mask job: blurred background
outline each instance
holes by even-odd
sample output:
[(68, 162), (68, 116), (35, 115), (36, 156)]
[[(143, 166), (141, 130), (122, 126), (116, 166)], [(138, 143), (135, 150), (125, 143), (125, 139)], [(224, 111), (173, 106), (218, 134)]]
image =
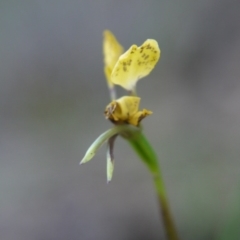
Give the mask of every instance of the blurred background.
[[(138, 93), (141, 97), (141, 107), (150, 109), (155, 113), (143, 121), (145, 134), (156, 150), (159, 157), (173, 214), (181, 239), (192, 240), (231, 240), (240, 239), (240, 62), (240, 2), (236, 0), (165, 1), (123, 0), (34, 1), (0, 0), (0, 9), (0, 240), (7, 240), (63, 240), (67, 239), (98, 240), (114, 239), (119, 240), (164, 239), (164, 231), (159, 223), (157, 203), (151, 178), (147, 170), (126, 142), (118, 138), (115, 147), (115, 170), (112, 182), (106, 185), (106, 174), (105, 145), (92, 161), (80, 167), (79, 162), (92, 142), (103, 132), (112, 126), (103, 116), (104, 107), (110, 102), (103, 72), (102, 33), (105, 29), (111, 30), (126, 50), (133, 44), (141, 45), (147, 38), (156, 38), (162, 51), (161, 59), (152, 73), (138, 83)], [(119, 97), (126, 93), (118, 88)]]

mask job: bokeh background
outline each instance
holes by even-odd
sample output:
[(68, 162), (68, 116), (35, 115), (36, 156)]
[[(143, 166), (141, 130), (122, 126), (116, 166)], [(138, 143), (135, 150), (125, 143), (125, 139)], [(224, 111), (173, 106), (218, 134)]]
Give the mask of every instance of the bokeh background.
[[(152, 74), (138, 83), (138, 92), (142, 99), (141, 106), (152, 110), (154, 114), (144, 120), (145, 133), (156, 150), (159, 157), (174, 218), (180, 235), (182, 239), (206, 240), (210, 239), (227, 240), (240, 239), (240, 81), (240, 2), (232, 0), (169, 1), (165, 0), (131, 0), (127, 1), (105, 0), (70, 0), (32, 1), (0, 0), (0, 194), (0, 240), (7, 240), (66, 240), (149, 239), (164, 239), (164, 232), (159, 223), (157, 204), (151, 178), (146, 168), (139, 160), (126, 142), (119, 138), (115, 147), (115, 172), (111, 184), (106, 184), (105, 167), (105, 145), (92, 161), (80, 167), (79, 162), (89, 146), (99, 134), (112, 126), (103, 117), (104, 108), (110, 102), (103, 72), (102, 45), (102, 31), (110, 28), (126, 50), (132, 44), (140, 44), (150, 37), (158, 41), (162, 51), (161, 59)], [(119, 97), (125, 92), (118, 87)]]

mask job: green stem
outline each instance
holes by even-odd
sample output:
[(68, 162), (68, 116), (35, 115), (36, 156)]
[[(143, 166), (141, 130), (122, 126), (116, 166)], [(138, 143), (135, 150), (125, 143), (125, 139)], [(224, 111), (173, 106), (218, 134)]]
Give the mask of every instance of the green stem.
[(142, 133), (138, 133), (134, 134), (131, 138), (127, 138), (130, 144), (139, 156), (147, 166), (152, 174), (156, 192), (157, 193), (160, 215), (160, 217), (162, 217), (166, 234), (168, 240), (177, 240), (179, 239), (177, 233), (171, 214), (169, 205), (162, 175), (160, 169), (157, 156), (156, 155), (152, 147)]

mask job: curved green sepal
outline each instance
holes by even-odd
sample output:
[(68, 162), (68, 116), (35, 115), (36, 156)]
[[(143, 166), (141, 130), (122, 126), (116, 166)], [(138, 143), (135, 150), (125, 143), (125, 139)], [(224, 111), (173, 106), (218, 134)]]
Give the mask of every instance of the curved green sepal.
[(112, 179), (114, 168), (114, 157), (113, 150), (115, 141), (118, 135), (115, 135), (108, 140), (107, 155), (107, 183), (109, 183)]
[(135, 132), (139, 131), (139, 129), (135, 127), (128, 125), (122, 125), (120, 126), (115, 126), (115, 127), (108, 130), (100, 135), (92, 144), (88, 149), (84, 157), (81, 161), (80, 164), (86, 163), (87, 162), (91, 160), (95, 155), (97, 151), (108, 139), (117, 134), (131, 134)]

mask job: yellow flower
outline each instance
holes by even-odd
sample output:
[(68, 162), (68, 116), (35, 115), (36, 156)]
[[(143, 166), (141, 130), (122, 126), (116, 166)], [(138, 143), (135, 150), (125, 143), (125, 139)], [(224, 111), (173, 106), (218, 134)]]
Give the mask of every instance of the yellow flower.
[(141, 98), (137, 96), (124, 96), (116, 100), (115, 93), (114, 84), (120, 85), (134, 95), (135, 91), (135, 86), (138, 80), (148, 75), (152, 70), (154, 68), (160, 57), (160, 50), (156, 41), (152, 39), (148, 39), (139, 47), (133, 45), (123, 54), (123, 48), (119, 43), (115, 37), (110, 31), (106, 30), (103, 34), (104, 35), (103, 44), (104, 63), (105, 65), (104, 70), (108, 84), (111, 98), (113, 101), (108, 104), (104, 112), (106, 119), (108, 119), (116, 125), (114, 128), (110, 129), (99, 136), (88, 149), (80, 164), (90, 161), (94, 156), (99, 148), (106, 142), (108, 146), (107, 151), (107, 182), (111, 181), (114, 169), (114, 158), (113, 151), (115, 139), (120, 135), (124, 136), (125, 135), (134, 134), (141, 130), (139, 126), (141, 120), (147, 116), (153, 113), (147, 109), (139, 110), (139, 106)]
[(125, 53), (120, 56), (113, 69), (111, 75), (111, 79), (112, 83), (119, 85), (126, 89), (126, 90), (135, 91), (135, 86), (137, 81), (142, 78), (148, 75), (152, 70), (154, 68), (160, 57), (160, 50), (157, 41), (152, 39), (148, 39), (139, 47), (132, 45)]
[(139, 97), (131, 96), (125, 96), (111, 102), (106, 108), (104, 114), (105, 112), (105, 117), (113, 122), (113, 123), (118, 124), (130, 124), (136, 126), (138, 126), (141, 120), (152, 113), (151, 111), (144, 109), (141, 111), (139, 111), (139, 107), (140, 99)]
[(111, 80), (111, 74), (114, 67), (119, 58), (119, 57), (123, 52), (124, 49), (123, 48), (112, 33), (108, 30), (105, 30), (103, 33), (103, 38), (104, 36), (103, 43), (103, 47), (104, 63), (105, 65), (104, 70), (105, 74), (108, 84), (108, 86), (112, 88), (113, 86), (113, 84)]

